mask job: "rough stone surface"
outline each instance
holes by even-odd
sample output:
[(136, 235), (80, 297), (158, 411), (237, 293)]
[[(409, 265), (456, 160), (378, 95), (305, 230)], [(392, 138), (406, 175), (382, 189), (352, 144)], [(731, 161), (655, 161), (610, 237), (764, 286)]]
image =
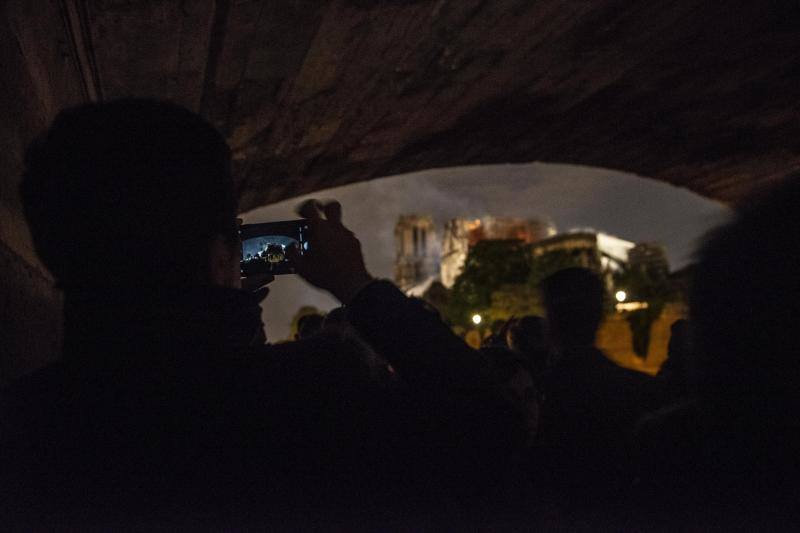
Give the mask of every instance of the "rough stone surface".
[(455, 0), (133, 1), (88, 1), (84, 15), (102, 96), (147, 95), (172, 98), (202, 112), (226, 133), (236, 151), (243, 209), (318, 189), (402, 172), (442, 166), (539, 160), (605, 166), (660, 179), (726, 202), (742, 199), (752, 187), (773, 181), (800, 164), (800, 3), (781, 0), (660, 0), (641, 2), (614, 0)]
[(62, 336), (61, 293), (53, 287), (52, 280), (36, 258), (22, 213), (17, 193), (25, 146), (51, 122), (59, 109), (85, 101), (88, 97), (76, 59), (76, 52), (66, 26), (62, 3), (53, 0), (30, 2), (21, 1), (3, 2), (0, 8), (0, 118), (0, 251), (0, 385), (51, 361), (58, 353)]

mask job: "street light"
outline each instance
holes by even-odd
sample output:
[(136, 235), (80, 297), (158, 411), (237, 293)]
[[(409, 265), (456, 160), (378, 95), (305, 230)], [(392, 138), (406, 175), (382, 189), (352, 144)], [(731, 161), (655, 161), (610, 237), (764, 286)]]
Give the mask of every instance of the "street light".
[(482, 319), (482, 317), (478, 314), (474, 314), (472, 317), (472, 319), (473, 323), (477, 325), (481, 323)]
[(627, 296), (626, 292), (622, 290), (620, 290), (616, 292), (615, 297), (618, 302), (623, 302), (626, 300)]

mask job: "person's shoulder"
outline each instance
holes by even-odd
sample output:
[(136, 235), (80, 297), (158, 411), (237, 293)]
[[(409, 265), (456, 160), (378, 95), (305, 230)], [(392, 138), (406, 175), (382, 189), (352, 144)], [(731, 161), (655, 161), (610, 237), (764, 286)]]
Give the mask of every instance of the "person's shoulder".
[(247, 362), (260, 362), (279, 365), (283, 363), (298, 363), (313, 364), (317, 361), (333, 359), (342, 354), (353, 354), (363, 350), (363, 346), (345, 335), (335, 332), (324, 331), (306, 338), (247, 348), (240, 351), (235, 354), (236, 359)]
[(238, 366), (244, 370), (262, 371), (270, 374), (270, 379), (312, 379), (317, 380), (346, 379), (350, 381), (363, 377), (366, 368), (365, 363), (369, 348), (360, 340), (338, 332), (330, 331), (317, 334), (301, 340), (272, 344), (249, 348), (236, 353), (234, 357)]
[(603, 369), (606, 372), (613, 375), (618, 379), (634, 384), (647, 385), (655, 382), (655, 378), (652, 376), (643, 372), (622, 366), (614, 361), (603, 351), (596, 349), (598, 356), (595, 360)]
[(592, 389), (591, 385), (594, 381), (592, 377), (591, 363), (576, 358), (566, 357), (559, 360), (555, 363), (543, 374), (542, 381), (545, 394), (551, 401), (545, 403), (550, 403), (557, 398), (564, 399), (569, 398), (573, 401), (581, 401), (589, 399), (587, 395)]
[(594, 347), (587, 346), (585, 347), (573, 347), (563, 352), (552, 367), (549, 372), (552, 376), (561, 376), (569, 380), (574, 380), (581, 376), (591, 379), (597, 373), (598, 369), (604, 367), (605, 355)]

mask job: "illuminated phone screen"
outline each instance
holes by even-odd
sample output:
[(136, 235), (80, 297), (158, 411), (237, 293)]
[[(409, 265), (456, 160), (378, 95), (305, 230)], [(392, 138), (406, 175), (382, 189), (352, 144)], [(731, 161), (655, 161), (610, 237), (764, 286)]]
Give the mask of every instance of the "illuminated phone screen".
[(240, 227), (240, 234), (242, 242), (241, 271), (244, 276), (259, 273), (268, 273), (274, 275), (294, 273), (294, 266), (287, 256), (288, 247), (296, 246), (302, 254), (308, 250), (307, 234), (308, 230), (308, 224), (306, 220), (295, 220), (268, 223), (244, 225)]

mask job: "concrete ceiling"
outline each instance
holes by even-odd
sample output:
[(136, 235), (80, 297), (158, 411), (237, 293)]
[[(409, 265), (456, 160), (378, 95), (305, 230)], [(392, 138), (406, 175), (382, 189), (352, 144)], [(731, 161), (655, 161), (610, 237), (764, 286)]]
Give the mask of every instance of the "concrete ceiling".
[(540, 160), (603, 166), (650, 176), (729, 203), (744, 198), (752, 189), (800, 167), (800, 6), (797, 1), (757, 0), (430, 0), (296, 0), (292, 1), (134, 0), (64, 1), (88, 97), (102, 99), (131, 95), (169, 98), (201, 112), (223, 131), (233, 146), (243, 210), (318, 189), (403, 172), (441, 166)]

